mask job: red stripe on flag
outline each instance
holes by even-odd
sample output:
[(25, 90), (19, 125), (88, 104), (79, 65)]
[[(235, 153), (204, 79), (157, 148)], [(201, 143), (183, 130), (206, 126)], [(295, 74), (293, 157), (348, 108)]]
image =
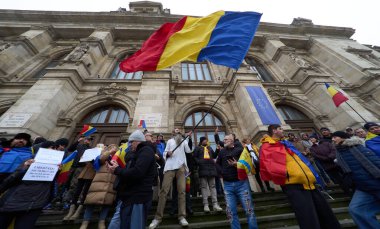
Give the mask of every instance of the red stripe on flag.
[(339, 92), (333, 96), (332, 99), (336, 107), (337, 107), (341, 104), (347, 101), (349, 99), (344, 95), (342, 94), (344, 93)]
[(182, 19), (175, 23), (166, 23), (160, 27), (157, 31), (150, 36), (148, 40), (144, 42), (141, 49), (120, 63), (120, 69), (125, 72), (134, 72), (142, 70), (147, 71), (155, 71), (157, 67), (158, 63), (163, 52), (170, 37), (175, 33), (182, 29), (186, 21), (187, 17), (183, 17)]

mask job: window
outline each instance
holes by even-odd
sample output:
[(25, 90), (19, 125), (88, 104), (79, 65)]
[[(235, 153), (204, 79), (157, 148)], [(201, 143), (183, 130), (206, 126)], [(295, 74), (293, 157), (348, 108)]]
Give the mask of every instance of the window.
[(298, 110), (294, 108), (289, 106), (280, 105), (276, 107), (280, 113), (282, 117), (285, 121), (290, 120), (309, 120), (309, 118), (304, 114)]
[(275, 81), (273, 77), (270, 73), (261, 63), (257, 61), (253, 58), (252, 57), (248, 57), (247, 56), (246, 61), (250, 66), (252, 70), (258, 73), (258, 75), (259, 79), (265, 82), (273, 82)]
[(186, 81), (191, 80), (197, 80), (201, 81), (202, 80), (211, 81), (211, 76), (208, 67), (206, 63), (181, 63), (182, 73), (182, 80)]
[(142, 79), (143, 73), (144, 72), (140, 71), (132, 73), (126, 73), (120, 70), (119, 66), (121, 62), (122, 61), (118, 61), (112, 73), (110, 78), (113, 79), (126, 79), (130, 80), (133, 79), (138, 80)]
[(104, 107), (106, 108), (101, 108), (96, 110), (92, 112), (87, 116), (84, 119), (83, 123), (85, 123), (90, 124), (88, 123), (97, 124), (112, 124), (125, 123), (129, 123), (129, 116), (127, 112), (123, 109), (118, 107)]
[[(193, 142), (196, 147), (199, 143), (200, 137), (202, 137), (206, 136), (208, 139), (211, 147), (215, 150), (216, 148), (216, 143), (214, 137), (214, 133), (216, 128), (218, 127), (219, 131), (218, 133), (221, 141), (223, 139), (225, 135), (225, 128), (222, 123), (220, 119), (210, 112), (202, 121), (198, 127), (194, 131), (192, 135)], [(202, 118), (207, 112), (205, 111), (200, 111), (192, 114), (188, 116), (185, 120), (185, 131), (187, 132), (193, 129)]]

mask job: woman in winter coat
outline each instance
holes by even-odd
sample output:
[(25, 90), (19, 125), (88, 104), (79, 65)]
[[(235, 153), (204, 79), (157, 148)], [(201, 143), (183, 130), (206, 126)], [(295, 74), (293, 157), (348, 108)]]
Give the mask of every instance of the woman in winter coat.
[(351, 175), (351, 178), (356, 188), (352, 199), (349, 206), (349, 211), (358, 228), (380, 228), (380, 223), (376, 218), (376, 214), (380, 213), (380, 158), (373, 152), (369, 149), (363, 146), (363, 140), (357, 137), (349, 138), (348, 134), (342, 131), (337, 131), (332, 134), (332, 141), (336, 144), (337, 154), (337, 162), (345, 173)]
[(207, 186), (208, 186), (211, 194), (213, 207), (213, 211), (222, 211), (222, 209), (219, 205), (217, 200), (217, 196), (215, 184), (215, 179), (218, 175), (215, 162), (214, 163), (215, 154), (213, 150), (210, 146), (207, 146), (207, 137), (200, 137), (200, 144), (194, 151), (194, 159), (199, 168), (198, 171), (200, 179), (202, 196), (203, 197), (204, 211), (206, 212), (210, 212), (208, 201), (208, 197)]
[(84, 215), (82, 224), (80, 229), (87, 229), (93, 211), (96, 206), (100, 206), (101, 208), (98, 225), (98, 229), (106, 229), (105, 220), (110, 208), (113, 204), (115, 200), (116, 196), (116, 192), (113, 188), (113, 184), (116, 178), (116, 176), (108, 172), (106, 165), (107, 161), (111, 159), (118, 149), (116, 145), (112, 144), (105, 148), (102, 152), (100, 156), (94, 161), (94, 166), (97, 170), (87, 194), (84, 204), (86, 208)]

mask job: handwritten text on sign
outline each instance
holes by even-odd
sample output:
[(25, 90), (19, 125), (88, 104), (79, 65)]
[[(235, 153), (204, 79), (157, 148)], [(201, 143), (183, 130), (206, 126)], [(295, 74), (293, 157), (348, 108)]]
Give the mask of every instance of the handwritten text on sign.
[(23, 176), (23, 180), (40, 181), (53, 181), (54, 178), (58, 170), (58, 166), (57, 165), (38, 163), (36, 162), (31, 164), (24, 177)]

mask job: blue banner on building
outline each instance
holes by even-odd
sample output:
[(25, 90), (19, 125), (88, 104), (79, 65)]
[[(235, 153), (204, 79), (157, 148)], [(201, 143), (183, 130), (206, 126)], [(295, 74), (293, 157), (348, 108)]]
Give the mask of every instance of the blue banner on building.
[(275, 111), (263, 90), (263, 88), (259, 86), (247, 86), (246, 88), (255, 107), (259, 115), (261, 120), (264, 125), (277, 124), (281, 124), (281, 122), (278, 117)]

